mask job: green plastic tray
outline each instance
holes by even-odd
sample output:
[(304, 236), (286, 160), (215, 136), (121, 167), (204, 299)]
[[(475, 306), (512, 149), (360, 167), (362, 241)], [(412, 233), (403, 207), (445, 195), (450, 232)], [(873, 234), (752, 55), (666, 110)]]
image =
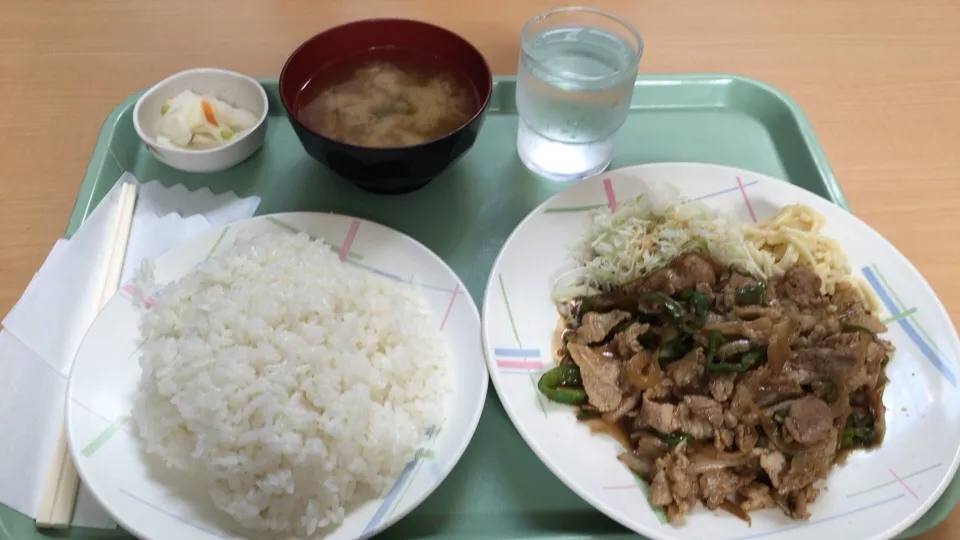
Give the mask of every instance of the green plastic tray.
[[(271, 100), (268, 133), (264, 148), (244, 164), (228, 171), (211, 175), (187, 174), (168, 168), (151, 157), (137, 137), (130, 118), (139, 93), (129, 97), (112, 112), (103, 125), (66, 231), (68, 235), (75, 231), (124, 170), (132, 171), (139, 179), (183, 184), (189, 188), (209, 187), (216, 192), (228, 190), (262, 196), (259, 214), (286, 211), (332, 211), (374, 220), (413, 236), (444, 258), (458, 273), (479, 303), (489, 270), (505, 238), (531, 209), (566, 186), (530, 176), (514, 151), (517, 126), (514, 77), (497, 77), (488, 115), (476, 145), (457, 165), (423, 189), (403, 196), (380, 196), (367, 193), (338, 178), (307, 156), (296, 138), (279, 101), (276, 78), (262, 81)], [(629, 117), (617, 141), (612, 168), (650, 162), (693, 161), (740, 167), (789, 181), (847, 208), (846, 203), (806, 118), (793, 101), (772, 87), (746, 78), (727, 75), (652, 75), (638, 78)], [(456, 469), (420, 507), (379, 537), (389, 539), (437, 537), (461, 539), (528, 538), (611, 540), (636, 537), (588, 505), (553, 476), (536, 458), (513, 428), (491, 387), (476, 435)], [(129, 538), (124, 532), (76, 528), (58, 533), (38, 533), (28, 518), (0, 506), (0, 521), (12, 538)], [(902, 537), (915, 536), (943, 521), (960, 497), (960, 484), (955, 480), (937, 504)]]

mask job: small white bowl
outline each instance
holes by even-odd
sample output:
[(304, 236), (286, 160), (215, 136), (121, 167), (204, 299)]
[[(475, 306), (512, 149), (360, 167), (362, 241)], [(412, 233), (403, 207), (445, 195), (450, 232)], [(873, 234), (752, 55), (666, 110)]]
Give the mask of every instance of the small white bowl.
[[(177, 73), (157, 83), (138, 100), (134, 108), (133, 121), (137, 133), (154, 157), (169, 166), (186, 172), (201, 173), (218, 172), (234, 166), (247, 159), (262, 146), (266, 134), (268, 107), (268, 100), (265, 90), (255, 79), (239, 73), (215, 68), (196, 68)], [(194, 150), (168, 147), (157, 143), (156, 131), (164, 101), (185, 90), (192, 90), (198, 93), (208, 93), (232, 105), (249, 111), (259, 119), (254, 126), (224, 145), (215, 148)]]

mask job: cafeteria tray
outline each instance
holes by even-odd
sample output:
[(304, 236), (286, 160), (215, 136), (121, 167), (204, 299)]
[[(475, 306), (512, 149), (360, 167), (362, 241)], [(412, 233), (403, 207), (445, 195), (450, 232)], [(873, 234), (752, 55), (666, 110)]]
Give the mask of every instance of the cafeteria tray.
[[(279, 99), (276, 78), (261, 80), (270, 99), (269, 124), (265, 147), (242, 165), (221, 173), (204, 175), (179, 172), (156, 161), (137, 138), (131, 119), (138, 92), (115, 107), (103, 125), (68, 225), (67, 236), (76, 230), (125, 169), (143, 181), (157, 180), (166, 185), (181, 183), (189, 189), (208, 187), (215, 192), (232, 190), (243, 196), (255, 194), (262, 198), (259, 214), (287, 211), (332, 211), (376, 221), (417, 238), (451, 265), (480, 304), (488, 272), (504, 240), (529, 211), (566, 186), (531, 176), (520, 162), (515, 149), (517, 121), (514, 77), (496, 77), (488, 114), (476, 144), (461, 161), (422, 190), (399, 196), (371, 195), (340, 179), (306, 155), (292, 130)], [(743, 168), (786, 180), (847, 208), (846, 202), (807, 120), (797, 105), (780, 91), (757, 81), (733, 75), (645, 75), (638, 78), (629, 115), (618, 137), (611, 168), (665, 161), (704, 162)], [(590, 506), (554, 477), (527, 447), (509, 421), (491, 386), (475, 437), (453, 472), (421, 506), (377, 538), (388, 539), (427, 538), (478, 539), (511, 538), (579, 540), (637, 538)], [(130, 538), (125, 532), (78, 528), (60, 532), (37, 532), (31, 519), (0, 505), (0, 524), (17, 540), (34, 538), (109, 539)], [(900, 538), (915, 536), (942, 522), (960, 497), (960, 484), (956, 477), (936, 505)]]

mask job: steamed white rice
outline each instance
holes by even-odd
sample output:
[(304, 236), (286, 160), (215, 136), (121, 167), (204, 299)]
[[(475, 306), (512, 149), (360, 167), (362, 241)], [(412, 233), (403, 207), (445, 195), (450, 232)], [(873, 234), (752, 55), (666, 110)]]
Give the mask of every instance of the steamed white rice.
[(214, 504), (244, 526), (301, 539), (342, 521), (352, 505), (388, 491), (430, 426), (441, 425), (449, 386), (448, 353), (439, 330), (439, 323), (412, 286), (395, 282), (340, 261), (327, 245), (303, 235), (275, 234), (243, 239), (160, 293), (155, 306), (142, 317), (142, 374), (132, 416), (148, 452), (206, 484)]

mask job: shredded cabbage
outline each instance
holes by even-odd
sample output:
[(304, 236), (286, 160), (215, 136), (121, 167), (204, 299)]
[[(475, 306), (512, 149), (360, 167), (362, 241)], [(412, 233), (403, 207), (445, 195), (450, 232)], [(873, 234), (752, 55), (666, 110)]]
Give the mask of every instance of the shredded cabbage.
[(585, 241), (574, 249), (573, 255), (579, 266), (558, 277), (554, 282), (553, 297), (557, 302), (612, 288), (634, 279), (641, 278), (666, 265), (677, 256), (685, 252), (695, 250), (705, 251), (723, 264), (736, 266), (754, 275), (762, 275), (746, 244), (743, 223), (699, 202), (673, 197), (659, 201), (652, 197), (639, 196), (635, 201), (621, 204), (614, 213), (604, 210), (593, 213)]

